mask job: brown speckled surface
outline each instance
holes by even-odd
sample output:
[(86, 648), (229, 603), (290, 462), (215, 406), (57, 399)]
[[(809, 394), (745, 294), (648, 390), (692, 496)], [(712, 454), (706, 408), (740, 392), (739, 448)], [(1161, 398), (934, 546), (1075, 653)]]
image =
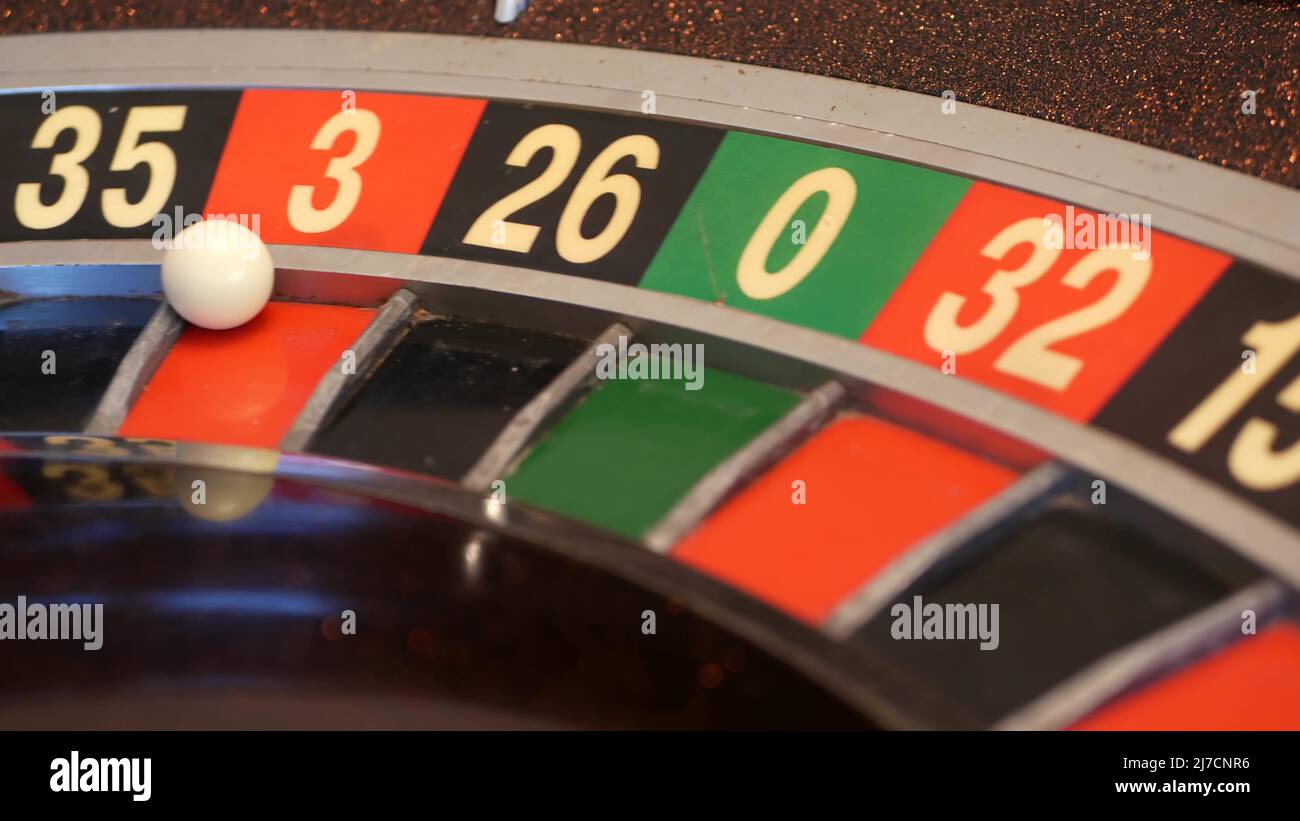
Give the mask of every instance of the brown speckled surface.
[[(1192, 0), (1129, 0), (1125, 2), (985, 0), (731, 0), (550, 0), (534, 3), (513, 26), (501, 26), (493, 21), (491, 0), (203, 0), (120, 3), (103, 0), (8, 0), (0, 6), (0, 33), (166, 27), (294, 27), (483, 34), (644, 49), (774, 66), (935, 94), (952, 88), (958, 99), (1136, 141), (1300, 188), (1300, 4)], [(1241, 93), (1248, 88), (1257, 91), (1257, 113), (1243, 114)]]

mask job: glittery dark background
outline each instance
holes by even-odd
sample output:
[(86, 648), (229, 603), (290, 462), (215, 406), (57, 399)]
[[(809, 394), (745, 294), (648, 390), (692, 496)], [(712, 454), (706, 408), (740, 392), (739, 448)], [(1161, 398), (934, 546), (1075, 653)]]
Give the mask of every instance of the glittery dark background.
[[(932, 94), (954, 89), (958, 99), (1082, 128), (1158, 147), (1300, 188), (1300, 3), (1259, 3), (1200, 0), (1126, 0), (1119, 2), (992, 0), (731, 0), (585, 0), (536, 2), (510, 27), (494, 23), (490, 0), (253, 0), (153, 0), (131, 3), (102, 0), (3, 0), (0, 4), (0, 33), (163, 27), (296, 27), (477, 34), (617, 46), (732, 60), (829, 75)], [(1256, 89), (1258, 110), (1252, 117), (1241, 113), (1241, 92)]]

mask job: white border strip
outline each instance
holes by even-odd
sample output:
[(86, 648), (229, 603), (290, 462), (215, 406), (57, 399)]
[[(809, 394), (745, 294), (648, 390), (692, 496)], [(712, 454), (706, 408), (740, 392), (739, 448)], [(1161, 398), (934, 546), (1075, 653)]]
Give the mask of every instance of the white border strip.
[(517, 413), (462, 479), (460, 483), (477, 492), (487, 492), (495, 480), (503, 477), (514, 458), (530, 444), (539, 428), (583, 392), (588, 385), (596, 381), (595, 369), (599, 360), (598, 353), (602, 345), (617, 345), (619, 337), (633, 338), (633, 331), (620, 323), (614, 323), (595, 339), (558, 375)]
[(811, 432), (831, 417), (847, 397), (847, 392), (838, 382), (830, 381), (812, 391), (793, 408), (756, 437), (708, 472), (644, 535), (643, 540), (649, 549), (665, 555), (734, 491), (781, 459)]
[(1057, 463), (1049, 463), (1035, 469), (983, 504), (913, 545), (838, 604), (822, 629), (838, 640), (846, 639), (867, 623), (925, 573), (984, 533), (1034, 504), (1062, 482), (1068, 471)]
[[(1108, 654), (995, 724), (993, 729), (1012, 730), (1060, 729), (1079, 720), (1110, 700), (1139, 684), (1181, 667), (1188, 667), (1193, 660), (1232, 641), (1244, 642), (1252, 639), (1240, 633), (1243, 610), (1255, 610), (1261, 627), (1289, 597), (1287, 591), (1275, 582), (1267, 580), (1252, 585), (1205, 609), (1138, 641)], [(1224, 695), (1250, 698), (1247, 693)]]
[(103, 436), (112, 436), (116, 434), (134, 404), (183, 331), (185, 323), (164, 299), (138, 335), (125, 357), (121, 360), (112, 380), (101, 396), (95, 411), (84, 429), (85, 433)]
[(369, 325), (353, 342), (350, 348), (355, 357), (355, 371), (345, 374), (340, 363), (332, 364), (321, 378), (312, 394), (279, 444), (280, 451), (304, 451), (315, 436), (350, 396), (348, 389), (351, 383), (365, 379), (371, 367), (397, 344), (416, 305), (416, 296), (408, 290), (399, 289), (376, 314)]

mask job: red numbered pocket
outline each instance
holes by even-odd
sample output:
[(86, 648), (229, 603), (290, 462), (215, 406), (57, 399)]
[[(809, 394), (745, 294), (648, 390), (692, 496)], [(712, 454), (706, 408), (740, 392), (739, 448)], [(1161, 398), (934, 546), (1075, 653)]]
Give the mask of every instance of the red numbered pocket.
[(486, 104), (482, 100), (344, 91), (281, 91), (251, 90), (244, 93), (205, 210), (208, 215), (236, 215), (254, 217), (266, 242), (418, 253)]
[(1149, 229), (1150, 216), (1101, 214), (980, 182), (973, 186), (861, 340), (868, 345), (887, 350), (1002, 391), (1075, 420), (1090, 420), (1229, 266), (1228, 256)]

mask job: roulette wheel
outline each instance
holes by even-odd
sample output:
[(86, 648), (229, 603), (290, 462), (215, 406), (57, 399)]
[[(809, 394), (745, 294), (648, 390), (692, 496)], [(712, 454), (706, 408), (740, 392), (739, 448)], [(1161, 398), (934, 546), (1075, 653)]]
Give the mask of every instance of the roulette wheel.
[[(1300, 240), (1295, 9), (1265, 7), (1161, 8), (1160, 26), (1116, 47), (1111, 13), (1088, 4), (1047, 5), (1041, 13), (900, 4), (534, 3), (507, 27), (481, 3), (220, 5), (123, 17), (122, 6), (16, 7), (0, 21), (0, 646), (0, 726), (7, 728), (699, 728), (1300, 729)], [(1221, 49), (1224, 72), (1189, 74), (1163, 43), (1177, 38)], [(1117, 65), (1147, 38), (1156, 70), (1140, 76)]]

